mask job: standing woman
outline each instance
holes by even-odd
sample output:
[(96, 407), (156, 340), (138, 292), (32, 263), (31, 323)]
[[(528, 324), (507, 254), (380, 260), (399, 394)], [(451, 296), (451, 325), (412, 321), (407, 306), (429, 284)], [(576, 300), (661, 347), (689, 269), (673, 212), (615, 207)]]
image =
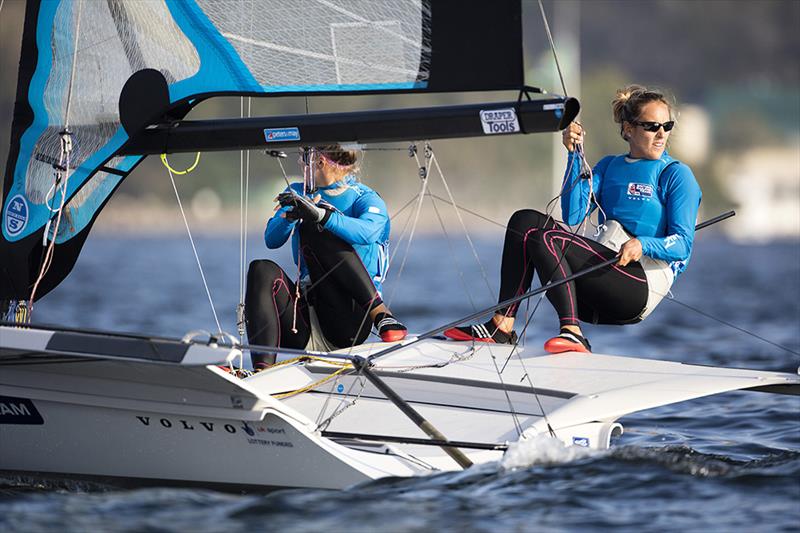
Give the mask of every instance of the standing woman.
[[(300, 273), (300, 287), (296, 287), (292, 276), (271, 260), (252, 261), (248, 270), (245, 312), (248, 340), (252, 344), (300, 349), (330, 350), (348, 347), (365, 342), (373, 324), (383, 341), (397, 341), (406, 337), (407, 329), (394, 318), (381, 299), (381, 286), (387, 267), (387, 252), (390, 224), (385, 203), (376, 192), (356, 180), (358, 153), (337, 144), (303, 150), (301, 161), (304, 171), (304, 183), (294, 183), (277, 197), (276, 212), (266, 225), (265, 241), (268, 248), (275, 249), (284, 245), (291, 235), (293, 256)], [(258, 369), (273, 363), (274, 357), (252, 352), (253, 368)]]
[[(618, 91), (612, 104), (614, 120), (620, 124), (620, 134), (630, 147), (627, 154), (601, 158), (591, 173), (583, 171), (581, 144), (585, 131), (574, 121), (563, 132), (563, 143), (569, 152), (568, 164), (561, 195), (562, 216), (567, 226), (582, 224), (595, 208), (600, 209), (597, 240), (582, 238), (543, 213), (533, 210), (520, 210), (513, 214), (507, 226), (501, 270), (500, 302), (529, 291), (535, 271), (543, 285), (569, 276), (573, 273), (617, 256), (618, 262), (546, 291), (546, 295), (559, 316), (560, 333), (546, 342), (543, 348), (552, 353), (572, 351), (590, 352), (591, 348), (580, 327), (580, 322), (621, 325), (639, 322), (652, 312), (678, 275), (684, 271), (690, 258), (701, 191), (689, 167), (669, 156), (665, 148), (674, 123), (672, 106), (663, 94), (637, 85), (632, 85)], [(452, 339), (504, 343), (516, 343), (514, 326), (518, 303), (499, 310), (487, 323), (449, 329), (444, 334)]]

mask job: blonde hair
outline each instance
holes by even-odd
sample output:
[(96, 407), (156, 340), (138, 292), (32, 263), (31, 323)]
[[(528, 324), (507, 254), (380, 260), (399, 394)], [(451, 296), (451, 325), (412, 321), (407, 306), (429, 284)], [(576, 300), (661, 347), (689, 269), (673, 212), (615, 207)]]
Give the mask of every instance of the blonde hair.
[(333, 144), (315, 147), (319, 153), (331, 162), (341, 167), (354, 167), (358, 161), (359, 152), (356, 150), (346, 149), (337, 143), (338, 144)]
[(671, 119), (673, 116), (673, 105), (665, 94), (657, 90), (647, 88), (638, 84), (633, 84), (617, 90), (616, 95), (612, 102), (612, 109), (614, 121), (620, 124), (620, 135), (626, 140), (624, 133), (624, 122), (633, 122), (638, 120), (643, 106), (651, 102), (660, 102), (667, 105)]

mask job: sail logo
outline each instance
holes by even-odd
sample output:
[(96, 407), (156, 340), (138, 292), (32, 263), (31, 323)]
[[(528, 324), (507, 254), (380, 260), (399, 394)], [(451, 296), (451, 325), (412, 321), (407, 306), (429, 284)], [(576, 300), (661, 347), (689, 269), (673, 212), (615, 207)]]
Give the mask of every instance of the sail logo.
[(485, 110), (479, 111), (484, 134), (494, 134), (515, 133), (521, 131), (515, 110), (512, 108), (506, 108), (507, 109)]
[(628, 184), (627, 190), (627, 194), (629, 197), (633, 197), (633, 199), (640, 199), (651, 198), (653, 195), (653, 186), (649, 184), (637, 183), (632, 182)]
[(29, 207), (25, 198), (21, 195), (17, 194), (9, 200), (4, 219), (4, 223), (7, 234), (11, 237), (15, 237), (21, 233), (25, 228), (27, 224), (29, 215)]
[(285, 128), (276, 128), (264, 129), (265, 140), (269, 143), (272, 142), (299, 141), (300, 139), (299, 129), (296, 127), (289, 127)]
[(0, 396), (0, 424), (14, 424), (37, 425), (43, 425), (44, 421), (41, 415), (36, 408), (31, 400), (20, 398)]

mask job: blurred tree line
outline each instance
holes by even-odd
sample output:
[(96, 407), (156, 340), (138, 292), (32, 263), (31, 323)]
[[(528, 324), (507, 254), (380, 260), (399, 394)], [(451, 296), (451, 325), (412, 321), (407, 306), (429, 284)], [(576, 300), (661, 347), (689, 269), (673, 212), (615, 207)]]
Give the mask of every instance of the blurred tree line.
[[(704, 189), (704, 206), (726, 205), (727, 199), (718, 187), (712, 158), (723, 154), (797, 138), (800, 121), (800, 2), (796, 0), (544, 0), (544, 8), (550, 17), (562, 4), (579, 2), (579, 22), (571, 30), (580, 38), (581, 120), (589, 133), (585, 144), (590, 163), (609, 153), (621, 153), (626, 147), (611, 119), (610, 102), (617, 88), (633, 82), (669, 89), (679, 104), (701, 105), (711, 116), (711, 160), (693, 167)], [(460, 204), (500, 220), (520, 206), (543, 207), (552, 195), (554, 137), (546, 134), (459, 140), (436, 141), (433, 146), (442, 169)], [(241, 108), (250, 105), (253, 116), (326, 112), (515, 100), (516, 93), (496, 94), (466, 93), (426, 95), (379, 95), (355, 97), (273, 98), (218, 98), (201, 104), (188, 118), (239, 117)], [(416, 193), (419, 186), (417, 165), (408, 155), (408, 142), (366, 150), (362, 173), (364, 180), (381, 192), (394, 212)], [(189, 196), (201, 188), (212, 188), (228, 207), (239, 203), (240, 155), (237, 151), (203, 154), (198, 171), (179, 179), (180, 194)], [(537, 0), (523, 0), (526, 83), (561, 94)], [(271, 214), (271, 196), (285, 186), (277, 162), (258, 151), (250, 152), (251, 215), (263, 221)], [(175, 203), (165, 168), (156, 157), (147, 159), (120, 188), (121, 196), (145, 198), (152, 202)], [(9, 105), (2, 105), (0, 124), (5, 128), (0, 139), (6, 142), (10, 122)], [(191, 154), (171, 156), (174, 167), (188, 166), (195, 158)], [(2, 72), (15, 67), (16, 59), (0, 49)], [(3, 87), (0, 97), (7, 102), (13, 98), (15, 88)], [(299, 172), (292, 156), (284, 164), (292, 176)], [(6, 0), (6, 10), (21, 7), (21, 0)], [(431, 181), (435, 194), (445, 195), (434, 176)], [(491, 16), (491, 2), (487, 2), (487, 16)], [(557, 50), (560, 34), (554, 32)], [(682, 135), (679, 126), (673, 135)]]

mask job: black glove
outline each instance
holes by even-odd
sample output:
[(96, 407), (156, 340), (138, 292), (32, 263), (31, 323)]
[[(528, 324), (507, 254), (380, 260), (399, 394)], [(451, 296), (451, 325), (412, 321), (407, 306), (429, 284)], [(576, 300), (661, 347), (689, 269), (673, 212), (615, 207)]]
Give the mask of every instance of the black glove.
[(286, 220), (295, 221), (301, 219), (313, 223), (319, 223), (324, 224), (333, 209), (331, 205), (323, 202), (320, 207), (310, 199), (304, 196), (299, 195), (291, 191), (286, 191), (279, 194), (277, 198), (282, 207), (290, 206), (292, 208), (285, 213)]

